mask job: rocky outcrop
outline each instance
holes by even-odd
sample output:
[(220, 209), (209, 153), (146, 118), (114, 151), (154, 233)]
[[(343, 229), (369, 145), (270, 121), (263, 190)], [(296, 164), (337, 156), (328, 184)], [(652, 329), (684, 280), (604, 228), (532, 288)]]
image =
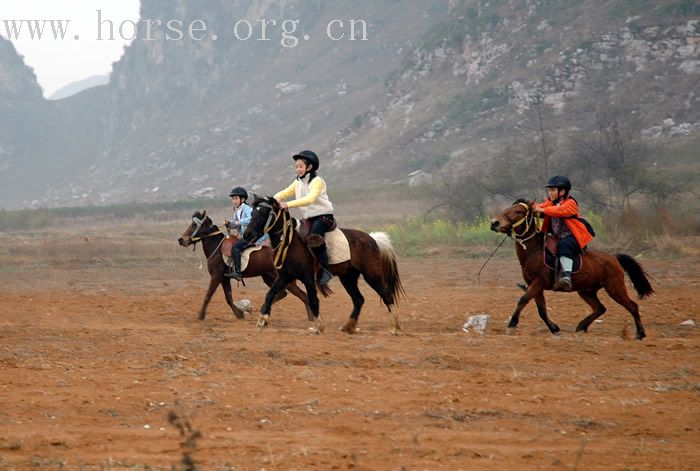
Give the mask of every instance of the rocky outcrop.
[[(208, 39), (165, 41), (162, 30), (153, 41), (136, 39), (113, 69), (109, 84), (54, 102), (44, 101), (32, 73), (0, 38), (0, 97), (11, 97), (0, 102), (0, 183), (10, 196), (5, 205), (99, 204), (135, 200), (158, 200), (224, 194), (235, 183), (273, 193), (291, 178), (289, 154), (302, 148), (315, 148), (322, 156), (327, 178), (335, 187), (398, 181), (412, 168), (435, 168), (452, 159), (467, 162), (485, 158), (484, 150), (521, 131), (522, 117), (537, 101), (555, 112), (561, 128), (590, 125), (595, 102), (631, 90), (629, 107), (645, 119), (646, 137), (664, 139), (697, 134), (700, 111), (696, 89), (700, 64), (698, 18), (677, 15), (665, 7), (640, 6), (633, 17), (612, 3), (605, 10), (596, 2), (496, 2), (421, 0), (390, 2), (326, 0), (322, 1), (218, 0), (143, 0), (141, 17), (156, 20), (205, 21)], [(326, 30), (331, 20), (366, 19), (368, 41), (329, 40)], [(279, 23), (284, 19), (298, 19), (295, 47), (285, 47)], [(236, 37), (233, 26), (242, 19), (254, 26), (248, 41)], [(270, 41), (259, 41), (259, 18), (279, 21), (268, 33)]]

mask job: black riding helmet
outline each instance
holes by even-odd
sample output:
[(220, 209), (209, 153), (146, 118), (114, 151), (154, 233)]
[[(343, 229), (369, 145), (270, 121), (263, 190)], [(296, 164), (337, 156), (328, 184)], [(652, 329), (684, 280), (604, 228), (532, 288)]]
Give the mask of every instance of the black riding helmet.
[(571, 189), (572, 186), (570, 180), (565, 176), (557, 175), (552, 177), (551, 177), (545, 186), (547, 188), (553, 187), (564, 190), (568, 193)]
[(238, 196), (241, 198), (248, 200), (248, 195), (247, 191), (242, 187), (238, 186), (233, 188), (229, 194), (229, 197)]
[(308, 150), (304, 150), (292, 156), (294, 161), (299, 160), (297, 159), (302, 159), (306, 160), (311, 167), (310, 173), (318, 171), (320, 163), (319, 164), (319, 159), (316, 153), (312, 151)]

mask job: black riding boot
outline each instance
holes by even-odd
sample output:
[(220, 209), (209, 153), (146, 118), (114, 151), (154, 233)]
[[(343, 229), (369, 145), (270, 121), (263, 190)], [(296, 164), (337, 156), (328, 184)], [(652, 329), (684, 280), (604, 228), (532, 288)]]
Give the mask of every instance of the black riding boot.
[(241, 251), (234, 248), (232, 251), (233, 268), (229, 264), (224, 274), (227, 278), (231, 278), (235, 279), (239, 281), (243, 279), (243, 276), (241, 272)]
[(323, 245), (313, 248), (313, 251), (317, 258), (319, 262), (320, 266), (318, 277), (318, 284), (321, 286), (326, 286), (333, 276), (331, 272), (330, 272), (328, 259), (327, 248), (325, 242)]

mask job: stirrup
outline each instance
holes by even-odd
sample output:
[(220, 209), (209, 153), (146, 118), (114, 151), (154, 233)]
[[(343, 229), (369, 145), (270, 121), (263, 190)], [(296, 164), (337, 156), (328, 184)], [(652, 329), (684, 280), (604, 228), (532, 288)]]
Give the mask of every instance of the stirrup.
[(243, 277), (242, 273), (238, 272), (231, 268), (224, 271), (224, 276), (227, 278), (235, 279), (238, 281), (242, 281)]
[(570, 292), (572, 289), (572, 283), (571, 276), (562, 274), (562, 275), (555, 283), (552, 290), (559, 291)]

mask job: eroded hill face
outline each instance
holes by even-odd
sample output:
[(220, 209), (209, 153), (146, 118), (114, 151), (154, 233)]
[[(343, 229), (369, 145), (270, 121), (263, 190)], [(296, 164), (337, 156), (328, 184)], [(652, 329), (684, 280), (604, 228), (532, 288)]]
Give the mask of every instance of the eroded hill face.
[[(543, 102), (561, 128), (591, 126), (595, 107), (604, 99), (622, 99), (631, 111), (643, 116), (648, 138), (668, 138), (698, 133), (700, 118), (696, 85), (700, 69), (700, 27), (697, 10), (686, 2), (670, 2), (665, 6), (639, 5), (632, 12), (624, 2), (523, 2), (411, 1), (376, 2), (306, 1), (174, 2), (156, 0), (143, 2), (142, 19), (180, 19), (185, 26), (196, 19), (206, 23), (208, 39), (167, 41), (156, 31), (154, 41), (135, 40), (115, 67), (109, 84), (48, 105), (41, 98), (35, 81), (17, 58), (0, 50), (0, 92), (27, 99), (18, 105), (15, 99), (0, 101), (0, 116), (6, 119), (9, 110), (42, 108), (18, 129), (0, 135), (0, 185), (9, 190), (4, 205), (109, 203), (122, 201), (175, 199), (190, 195), (223, 194), (235, 183), (273, 193), (293, 177), (289, 156), (302, 148), (315, 148), (322, 157), (322, 172), (335, 186), (359, 186), (401, 180), (418, 168), (437, 170), (452, 161), (466, 165), (486, 157), (506, 139), (524, 132), (522, 120), (534, 99)], [(267, 41), (261, 41), (260, 18), (278, 21), (268, 24)], [(350, 20), (357, 20), (356, 40), (350, 41)], [(298, 18), (298, 25), (289, 24), (284, 37), (281, 22)]]

